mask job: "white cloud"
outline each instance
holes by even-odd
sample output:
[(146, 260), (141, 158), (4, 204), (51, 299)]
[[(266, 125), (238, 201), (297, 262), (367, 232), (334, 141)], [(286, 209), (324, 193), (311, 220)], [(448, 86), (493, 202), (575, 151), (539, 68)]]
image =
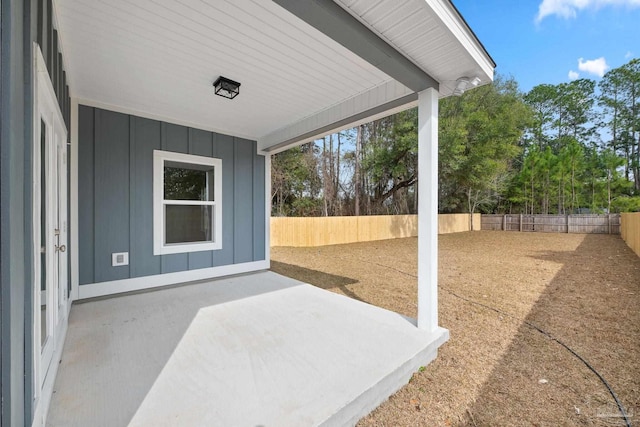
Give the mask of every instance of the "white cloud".
[(545, 17), (555, 15), (562, 18), (568, 19), (576, 17), (578, 11), (586, 9), (597, 9), (602, 7), (611, 5), (616, 6), (640, 7), (640, 0), (542, 0), (539, 6), (538, 13), (536, 17), (536, 23), (541, 22)]
[(607, 70), (610, 68), (606, 61), (604, 57), (602, 57), (592, 60), (584, 60), (583, 58), (579, 58), (578, 63), (578, 68), (579, 70), (587, 73), (596, 75), (600, 77), (603, 77)]
[(625, 55), (625, 59), (629, 59), (633, 57), (633, 53), (630, 51), (628, 51)]
[(568, 74), (568, 78), (571, 80), (575, 80), (579, 78), (579, 73), (572, 70), (570, 70)]

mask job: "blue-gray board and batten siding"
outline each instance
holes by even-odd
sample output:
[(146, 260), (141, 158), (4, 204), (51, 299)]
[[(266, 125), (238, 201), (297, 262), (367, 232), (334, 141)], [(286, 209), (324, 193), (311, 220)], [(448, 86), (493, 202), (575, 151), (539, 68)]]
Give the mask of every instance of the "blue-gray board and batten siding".
[(52, 17), (52, 0), (0, 0), (0, 7), (0, 369), (0, 426), (20, 426), (32, 424), (34, 401), (33, 378), (34, 374), (33, 321), (32, 308), (34, 296), (33, 281), (33, 260), (31, 243), (33, 234), (32, 165), (34, 93), (33, 68), (34, 41), (42, 51), (65, 123), (69, 125), (70, 107), (69, 89), (55, 26)]
[[(265, 158), (257, 154), (256, 142), (235, 137), (91, 107), (80, 105), (78, 138), (79, 276), (80, 285), (264, 260), (265, 256)], [(213, 157), (222, 159), (222, 250), (153, 256), (153, 149)], [(129, 266), (112, 267), (110, 255), (115, 252), (129, 252)]]

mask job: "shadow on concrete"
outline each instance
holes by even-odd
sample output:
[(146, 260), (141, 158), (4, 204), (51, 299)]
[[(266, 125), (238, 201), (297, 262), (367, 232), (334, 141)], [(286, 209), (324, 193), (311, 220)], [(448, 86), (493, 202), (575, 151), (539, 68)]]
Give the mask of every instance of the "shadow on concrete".
[(533, 257), (561, 263), (562, 267), (549, 283), (518, 329), (512, 341), (477, 394), (476, 399), (466, 412), (467, 420), (457, 424), (465, 426), (508, 425), (624, 425), (615, 402), (603, 383), (578, 359), (557, 343), (526, 325), (530, 322), (543, 329), (581, 355), (607, 380), (629, 412), (632, 425), (640, 423), (640, 309), (640, 259), (625, 244), (619, 236), (601, 235), (586, 235), (582, 243), (573, 252), (545, 251)]
[(362, 302), (369, 303), (363, 299), (346, 286), (359, 282), (354, 279), (309, 269), (296, 265), (275, 261), (271, 260), (271, 271), (314, 286), (327, 290), (334, 289), (338, 289), (347, 296)]

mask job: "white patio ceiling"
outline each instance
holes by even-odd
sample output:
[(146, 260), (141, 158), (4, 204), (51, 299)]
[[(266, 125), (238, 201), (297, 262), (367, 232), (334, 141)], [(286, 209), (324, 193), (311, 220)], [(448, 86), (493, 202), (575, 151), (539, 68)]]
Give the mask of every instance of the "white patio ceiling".
[[(415, 99), (415, 90), (408, 87), (359, 56), (275, 2), (268, 0), (135, 0), (88, 1), (84, 0), (56, 0), (55, 11), (72, 96), (80, 102), (257, 140), (261, 150), (313, 139), (314, 131), (324, 132), (369, 116), (368, 112), (388, 110), (391, 101), (396, 109), (404, 108)], [(441, 97), (450, 95), (456, 78), (463, 76), (479, 76), (485, 83), (492, 79), (494, 64), (447, 0), (354, 0), (336, 0), (337, 4), (398, 51), (439, 84)], [(233, 101), (214, 95), (212, 83), (220, 75), (241, 82), (240, 95)]]

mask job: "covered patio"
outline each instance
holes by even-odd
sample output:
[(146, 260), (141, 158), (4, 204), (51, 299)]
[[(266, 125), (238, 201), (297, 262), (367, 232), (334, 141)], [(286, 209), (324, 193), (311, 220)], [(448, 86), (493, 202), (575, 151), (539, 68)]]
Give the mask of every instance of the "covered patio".
[[(409, 379), (412, 372), (431, 361), (448, 335), (438, 324), (438, 100), (492, 81), (495, 64), (450, 0), (363, 1), (359, 0), (137, 0), (3, 0), (2, 84), (11, 91), (2, 104), (2, 171), (0, 220), (3, 232), (0, 253), (1, 328), (3, 420), (12, 425), (351, 425)], [(418, 284), (416, 321), (266, 272), (270, 268), (271, 154), (416, 106), (418, 110)]]
[(412, 319), (269, 272), (250, 274), (177, 286), (172, 288), (86, 302), (72, 306), (68, 330), (47, 422), (48, 426), (205, 426), (284, 426), (353, 425), (408, 381), (413, 373), (436, 357), (438, 347), (448, 339), (448, 331), (440, 328), (430, 332), (417, 329)]

